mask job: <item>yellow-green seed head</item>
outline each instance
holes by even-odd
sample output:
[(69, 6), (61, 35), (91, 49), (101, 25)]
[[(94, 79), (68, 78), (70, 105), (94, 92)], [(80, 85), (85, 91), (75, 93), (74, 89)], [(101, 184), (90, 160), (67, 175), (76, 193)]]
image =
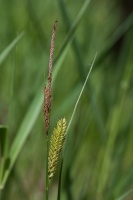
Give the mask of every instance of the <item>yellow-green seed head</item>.
[(65, 118), (60, 119), (57, 123), (57, 127), (55, 128), (54, 129), (53, 133), (50, 140), (49, 154), (48, 159), (48, 171), (49, 179), (51, 179), (53, 177), (56, 170), (57, 163), (59, 158), (60, 153), (63, 147), (64, 142), (66, 133), (67, 123)]

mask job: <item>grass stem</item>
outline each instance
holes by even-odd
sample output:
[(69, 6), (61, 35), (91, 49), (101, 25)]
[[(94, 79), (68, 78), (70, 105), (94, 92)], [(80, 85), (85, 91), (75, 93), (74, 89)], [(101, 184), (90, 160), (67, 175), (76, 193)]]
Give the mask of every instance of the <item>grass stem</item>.
[(46, 200), (50, 199), (49, 198), (49, 183), (48, 170), (48, 136), (47, 134), (46, 143)]

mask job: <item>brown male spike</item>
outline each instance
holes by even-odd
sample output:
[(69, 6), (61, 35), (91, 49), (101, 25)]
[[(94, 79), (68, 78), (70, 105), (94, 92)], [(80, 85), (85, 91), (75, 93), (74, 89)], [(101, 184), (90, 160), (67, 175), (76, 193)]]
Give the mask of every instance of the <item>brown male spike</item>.
[(48, 135), (49, 124), (50, 122), (50, 118), (51, 102), (51, 90), (52, 74), (53, 58), (54, 50), (54, 46), (55, 36), (56, 32), (57, 20), (54, 22), (54, 26), (53, 28), (51, 41), (50, 50), (49, 66), (48, 81), (48, 85), (44, 87), (44, 105), (43, 110), (45, 117), (45, 122), (46, 134)]

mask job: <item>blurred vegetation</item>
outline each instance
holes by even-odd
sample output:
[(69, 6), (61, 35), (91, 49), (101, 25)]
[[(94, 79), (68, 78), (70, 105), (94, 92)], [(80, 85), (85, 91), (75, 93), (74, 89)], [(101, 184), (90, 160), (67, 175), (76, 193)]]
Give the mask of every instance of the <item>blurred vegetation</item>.
[[(4, 190), (1, 191), (1, 200), (39, 200), (43, 199), (45, 188), (45, 139), (44, 122), (42, 110), (43, 98), (43, 85), (48, 73), (49, 52), (51, 36), (54, 20), (57, 19), (58, 23), (55, 44), (55, 59), (54, 72), (52, 109), (51, 120), (51, 127), (54, 127), (58, 119), (64, 116), (69, 120), (75, 104), (93, 59), (96, 52), (98, 52), (97, 58), (75, 116), (67, 139), (63, 170), (61, 200), (123, 200), (129, 200), (133, 199), (133, 158), (132, 154), (133, 142), (133, 90), (132, 86), (133, 82), (133, 4), (131, 0), (100, 0), (72, 1), (68, 0), (48, 1), (40, 0), (36, 1), (28, 0), (5, 0), (0, 2), (0, 97), (0, 135), (1, 159), (3, 154), (11, 165), (12, 170), (8, 167), (6, 162), (3, 169), (5, 174), (7, 168), (9, 172)], [(58, 176), (59, 172), (57, 172), (50, 189), (50, 199), (56, 199), (57, 192)]]

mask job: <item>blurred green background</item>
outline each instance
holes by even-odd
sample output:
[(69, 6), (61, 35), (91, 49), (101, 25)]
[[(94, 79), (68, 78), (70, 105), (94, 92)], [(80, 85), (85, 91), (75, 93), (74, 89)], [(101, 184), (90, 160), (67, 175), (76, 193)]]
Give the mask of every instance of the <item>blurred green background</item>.
[[(69, 0), (48, 1), (40, 0), (36, 1), (28, 0), (5, 0), (0, 2), (0, 117), (0, 124), (8, 126), (7, 138), (8, 148), (5, 155), (12, 160), (12, 169), (10, 172), (3, 191), (1, 193), (1, 200), (40, 200), (44, 199), (45, 186), (45, 160), (46, 140), (44, 126), (44, 119), (42, 111), (43, 101), (43, 84), (47, 77), (51, 36), (54, 20), (58, 20), (57, 30), (55, 44), (52, 98), (51, 131), (59, 118), (66, 116), (68, 123), (74, 107), (74, 106), (84, 82), (96, 52), (98, 53), (94, 66), (73, 120), (72, 125), (69, 131), (66, 143), (62, 180), (62, 188), (61, 199), (64, 200), (133, 200), (133, 182), (133, 88), (133, 4), (132, 0), (102, 0), (98, 1), (94, 0), (79, 0), (75, 1)], [(50, 189), (50, 199), (56, 200), (59, 170), (57, 172), (52, 182)], [(2, 130), (0, 133), (0, 144), (3, 145)], [(24, 31), (23, 36), (19, 35)]]

